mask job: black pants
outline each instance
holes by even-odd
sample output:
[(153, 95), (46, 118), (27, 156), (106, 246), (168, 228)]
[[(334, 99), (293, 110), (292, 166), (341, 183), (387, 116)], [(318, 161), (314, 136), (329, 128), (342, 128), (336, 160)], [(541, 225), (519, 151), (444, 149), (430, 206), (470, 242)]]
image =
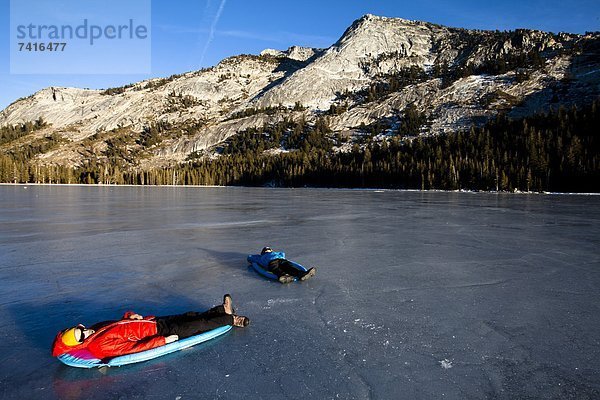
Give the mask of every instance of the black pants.
[(233, 325), (233, 316), (225, 313), (224, 307), (220, 305), (202, 313), (194, 312), (188, 312), (183, 314), (159, 317), (156, 318), (157, 326), (157, 334), (161, 336), (178, 335), (180, 339), (186, 338), (198, 334), (209, 331), (216, 328), (227, 325)]
[(288, 260), (284, 259), (276, 259), (269, 262), (268, 266), (270, 271), (279, 277), (285, 274), (290, 275), (296, 277), (301, 277), (307, 273), (302, 271), (295, 267)]

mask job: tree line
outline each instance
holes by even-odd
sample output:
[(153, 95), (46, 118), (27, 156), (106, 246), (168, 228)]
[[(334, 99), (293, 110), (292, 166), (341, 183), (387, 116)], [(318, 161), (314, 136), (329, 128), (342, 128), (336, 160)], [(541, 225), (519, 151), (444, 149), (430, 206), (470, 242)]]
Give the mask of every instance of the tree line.
[(43, 128), (47, 126), (47, 124), (40, 116), (36, 121), (23, 123), (24, 124), (8, 125), (0, 128), (0, 145), (6, 143), (10, 142), (19, 138), (27, 135), (35, 131)]
[[(222, 150), (222, 155), (213, 159), (193, 159), (176, 166), (140, 171), (113, 164), (105, 165), (90, 163), (84, 167), (36, 166), (23, 159), (17, 160), (5, 154), (0, 157), (0, 181), (17, 182), (159, 185), (215, 185), (280, 186), (373, 187), (417, 189), (586, 192), (599, 192), (600, 178), (598, 127), (600, 123), (600, 100), (587, 107), (557, 110), (517, 120), (499, 116), (482, 128), (473, 127), (468, 131), (433, 137), (406, 138), (401, 134), (402, 124), (388, 141), (368, 141), (363, 147), (355, 144), (349, 152), (336, 151), (324, 117), (311, 125), (303, 121), (295, 122), (287, 120), (261, 130), (248, 130), (230, 140)], [(284, 143), (288, 149), (275, 154), (264, 153), (266, 149), (278, 148)]]

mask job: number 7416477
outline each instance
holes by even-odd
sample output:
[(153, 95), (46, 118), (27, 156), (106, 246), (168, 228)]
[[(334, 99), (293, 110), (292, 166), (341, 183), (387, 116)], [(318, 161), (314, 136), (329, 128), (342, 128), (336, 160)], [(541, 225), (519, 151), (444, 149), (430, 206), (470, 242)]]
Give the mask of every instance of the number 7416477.
[(67, 43), (61, 42), (47, 42), (49, 43), (41, 42), (19, 42), (19, 51), (30, 51), (28, 52), (34, 51), (38, 52), (49, 51), (64, 51), (66, 47)]

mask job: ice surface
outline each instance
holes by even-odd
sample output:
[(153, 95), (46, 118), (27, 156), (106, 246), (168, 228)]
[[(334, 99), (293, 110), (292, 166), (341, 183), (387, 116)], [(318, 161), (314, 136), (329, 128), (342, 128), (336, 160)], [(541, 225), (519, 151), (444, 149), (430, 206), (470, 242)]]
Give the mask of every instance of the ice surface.
[[(600, 196), (519, 195), (464, 193), (290, 189), (126, 187), (0, 186), (0, 399), (94, 399), (117, 398), (164, 399), (361, 399), (600, 398)], [(80, 370), (63, 366), (49, 354), (55, 332), (69, 325), (115, 318), (128, 310), (157, 315), (204, 309), (219, 302), (226, 291), (231, 293), (239, 313), (250, 316), (252, 324), (204, 345), (138, 365), (105, 370)], [(285, 250), (289, 258), (319, 269), (314, 280), (286, 285), (264, 279), (246, 265), (245, 257), (266, 245)]]

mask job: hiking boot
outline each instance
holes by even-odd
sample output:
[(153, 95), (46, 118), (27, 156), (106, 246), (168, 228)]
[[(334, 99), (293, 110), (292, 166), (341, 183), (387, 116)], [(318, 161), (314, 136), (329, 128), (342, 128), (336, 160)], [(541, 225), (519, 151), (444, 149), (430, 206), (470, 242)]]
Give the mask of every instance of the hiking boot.
[(248, 326), (250, 322), (249, 318), (248, 318), (244, 316), (238, 316), (234, 315), (233, 318), (233, 326), (239, 327), (243, 328)]
[(284, 284), (286, 283), (290, 283), (294, 281), (294, 277), (286, 274), (284, 275), (283, 275), (278, 278), (279, 282)]
[(232, 299), (230, 294), (225, 294), (223, 300), (223, 307), (226, 314), (234, 314), (235, 311), (234, 310), (232, 306)]
[(302, 281), (306, 280), (312, 277), (316, 274), (316, 268), (312, 267), (314, 268), (310, 268), (300, 279)]

